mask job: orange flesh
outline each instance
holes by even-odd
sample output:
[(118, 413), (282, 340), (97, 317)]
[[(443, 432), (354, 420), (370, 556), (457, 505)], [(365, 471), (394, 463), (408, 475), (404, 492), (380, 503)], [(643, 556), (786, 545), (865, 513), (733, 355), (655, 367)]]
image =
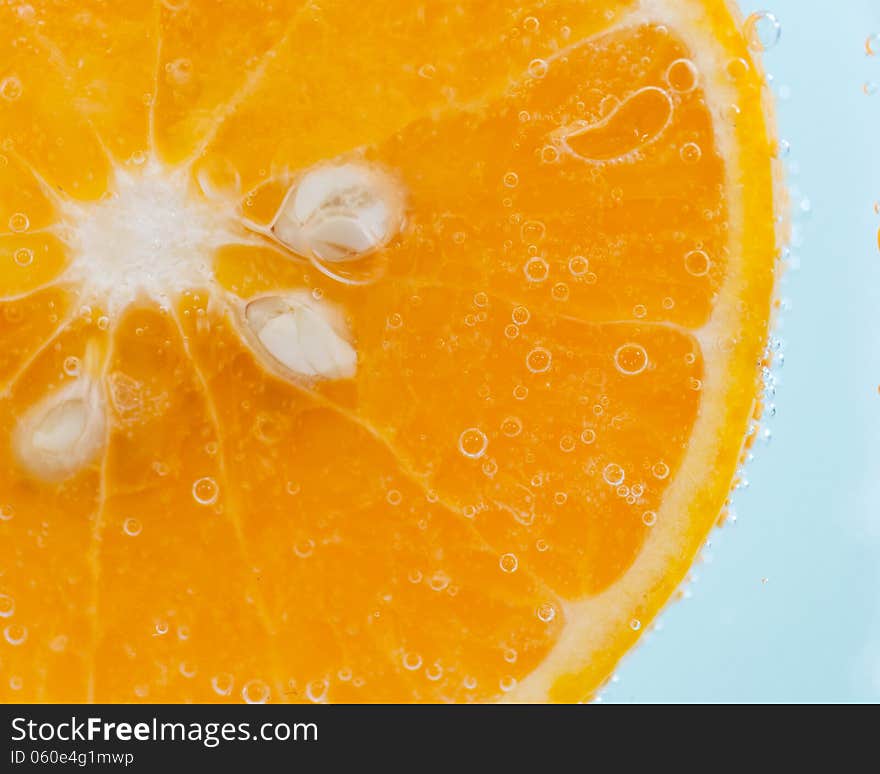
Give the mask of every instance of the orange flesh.
[[(758, 388), (757, 372), (770, 314), (776, 245), (770, 136), (761, 102), (762, 79), (724, 2), (690, 2), (705, 15), (694, 27), (728, 60), (750, 63), (726, 82), (738, 109), (715, 113), (703, 72), (693, 84), (674, 62), (698, 58), (667, 18), (631, 17), (635, 2), (542, 2), (539, 9), (494, 0), (477, 4), (374, 2), (118, 2), (47, 1), (0, 10), (0, 80), (15, 78), (21, 93), (0, 108), (0, 436), (0, 701), (484, 701), (508, 697), (568, 701), (589, 697), (669, 597), (725, 502)], [(137, 176), (150, 162), (190, 165), (193, 190), (200, 171), (237, 194), (242, 219), (267, 224), (299, 171), (339, 156), (362, 156), (393, 172), (407, 195), (407, 227), (384, 251), (337, 269), (366, 285), (345, 285), (267, 245), (226, 244), (213, 255), (213, 283), (184, 292), (165, 305), (145, 297), (122, 309), (84, 295), (63, 272), (74, 261), (59, 201), (93, 202), (113, 189), (116, 167)], [(242, 339), (226, 302), (288, 288), (309, 288), (344, 311), (359, 358), (355, 379), (307, 384), (271, 375)], [(98, 348), (111, 423), (106, 448), (93, 463), (58, 485), (28, 477), (7, 440), (30, 405), (71, 379), (90, 342)], [(579, 602), (621, 587), (664, 519), (678, 520), (665, 568), (614, 609), (607, 639), (585, 646), (535, 692), (517, 693), (560, 643)], [(702, 415), (713, 417), (714, 451), (695, 466), (687, 453)], [(707, 341), (725, 376), (707, 397)], [(735, 312), (716, 325), (722, 298)]]

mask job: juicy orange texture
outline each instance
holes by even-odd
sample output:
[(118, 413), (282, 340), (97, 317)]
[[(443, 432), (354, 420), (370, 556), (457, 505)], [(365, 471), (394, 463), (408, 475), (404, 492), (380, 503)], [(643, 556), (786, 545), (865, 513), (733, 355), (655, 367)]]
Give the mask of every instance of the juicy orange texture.
[[(763, 101), (764, 83), (734, 15), (722, 0), (455, 2), (240, 0), (43, 0), (0, 7), (0, 599), (0, 699), (7, 701), (388, 701), (579, 700), (592, 696), (679, 584), (725, 502), (757, 402), (778, 250), (773, 142)], [(380, 252), (326, 269), (263, 236), (289, 186), (311, 166), (357, 158), (391, 173), (406, 196), (406, 225)], [(354, 379), (303, 380), (271, 369), (241, 333), (241, 308), (254, 296), (302, 288), (342, 310), (358, 360)], [(24, 464), (12, 441), (31, 407), (82, 379), (94, 379), (108, 421), (100, 450), (59, 480), (48, 480)], [(171, 240), (136, 224), (164, 206)], [(194, 211), (162, 203), (172, 177)], [(208, 213), (200, 231), (186, 231), (195, 211)]]

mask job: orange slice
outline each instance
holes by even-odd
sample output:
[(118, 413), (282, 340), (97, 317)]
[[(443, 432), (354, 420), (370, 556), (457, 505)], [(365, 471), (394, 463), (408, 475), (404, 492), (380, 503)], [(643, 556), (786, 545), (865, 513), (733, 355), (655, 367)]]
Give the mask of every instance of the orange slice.
[(673, 593), (722, 510), (757, 410), (779, 248), (776, 162), (762, 74), (732, 9), (723, 0), (544, 0), (532, 3), (297, 2), (33, 0), (0, 8), (0, 645), (0, 701), (573, 701), (591, 697)]

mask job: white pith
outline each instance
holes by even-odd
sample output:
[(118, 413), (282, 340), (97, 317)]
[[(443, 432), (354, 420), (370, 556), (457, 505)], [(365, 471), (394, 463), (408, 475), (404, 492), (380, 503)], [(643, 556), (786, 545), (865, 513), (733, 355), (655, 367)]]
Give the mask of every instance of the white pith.
[(71, 252), (71, 262), (65, 276), (77, 286), (83, 303), (95, 303), (113, 317), (139, 299), (148, 299), (163, 305), (187, 289), (210, 287), (213, 283), (212, 260), (217, 247), (243, 239), (242, 228), (234, 221), (233, 213), (193, 193), (187, 170), (167, 168), (155, 161), (134, 172), (117, 169), (110, 194), (96, 203), (74, 203), (66, 199), (62, 206), (62, 220)]

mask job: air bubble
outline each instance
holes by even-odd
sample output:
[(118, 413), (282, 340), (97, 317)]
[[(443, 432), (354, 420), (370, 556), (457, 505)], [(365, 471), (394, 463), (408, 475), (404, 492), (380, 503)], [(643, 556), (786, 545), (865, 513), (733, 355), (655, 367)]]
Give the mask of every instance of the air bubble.
[(127, 536), (135, 537), (141, 534), (143, 528), (141, 523), (137, 518), (130, 517), (125, 520), (123, 524), (123, 531)]
[(664, 462), (660, 461), (653, 465), (652, 469), (652, 473), (654, 477), (661, 480), (667, 478), (670, 472), (669, 466)]
[(693, 142), (683, 144), (680, 150), (680, 157), (685, 163), (692, 164), (696, 163), (702, 158), (702, 150), (698, 144)]
[(698, 277), (705, 276), (709, 271), (711, 264), (709, 257), (705, 251), (701, 250), (694, 250), (687, 253), (684, 258), (684, 263), (686, 271), (693, 276)]
[(80, 371), (80, 359), (74, 356), (68, 356), (63, 363), (63, 369), (66, 375), (71, 376), (77, 376)]
[(526, 359), (526, 366), (529, 371), (533, 373), (543, 373), (549, 370), (552, 362), (552, 355), (550, 351), (542, 347), (536, 347), (527, 354)]
[(521, 228), (521, 238), (524, 243), (532, 245), (536, 245), (544, 239), (546, 232), (546, 228), (543, 222), (534, 220), (529, 220), (524, 222)]
[(307, 558), (311, 556), (314, 551), (315, 545), (314, 541), (311, 539), (305, 539), (295, 544), (293, 550), (295, 555), (299, 558)]
[(8, 624), (4, 629), (4, 638), (10, 645), (15, 646), (21, 645), (27, 640), (28, 632), (26, 627), (20, 624)]
[(585, 428), (580, 435), (580, 441), (586, 445), (590, 445), (594, 443), (596, 439), (597, 435), (594, 429), (589, 428)]
[(531, 77), (536, 79), (540, 79), (546, 76), (549, 68), (548, 63), (542, 59), (533, 59), (528, 66), (528, 72)]
[(558, 301), (564, 301), (568, 300), (570, 294), (568, 285), (562, 282), (559, 282), (554, 285), (551, 291), (551, 294), (554, 299)]
[(512, 310), (511, 318), (516, 325), (524, 325), (528, 323), (530, 319), (530, 311), (524, 306), (517, 306)]
[(518, 560), (515, 554), (511, 553), (505, 553), (500, 557), (499, 564), (502, 571), (506, 573), (512, 573), (516, 571), (518, 566)]
[(542, 162), (546, 164), (554, 164), (559, 160), (560, 154), (559, 149), (553, 145), (547, 145), (542, 148), (540, 156)]
[(749, 63), (745, 60), (741, 58), (734, 58), (727, 63), (726, 70), (728, 75), (732, 80), (737, 81), (745, 77), (748, 73), (750, 69)]
[(656, 512), (648, 510), (650, 511), (645, 511), (642, 515), (642, 521), (644, 525), (650, 527), (654, 525), (657, 520), (657, 516)]
[(326, 699), (329, 687), (327, 680), (316, 680), (308, 683), (306, 687), (306, 697), (313, 703), (323, 703)]
[(268, 702), (271, 694), (271, 689), (263, 680), (255, 679), (247, 682), (242, 689), (241, 695), (246, 704), (264, 704)]
[(402, 316), (398, 313), (392, 313), (387, 317), (386, 324), (387, 328), (391, 330), (397, 330), (403, 326), (403, 320)]
[(633, 307), (632, 313), (634, 317), (638, 319), (644, 318), (647, 314), (647, 309), (643, 304), (638, 304)]
[(541, 603), (536, 610), (536, 614), (539, 620), (545, 623), (549, 623), (554, 620), (556, 614), (556, 610), (553, 604), (549, 603)]
[(528, 388), (524, 385), (516, 385), (513, 390), (513, 396), (516, 400), (521, 401), (525, 400), (528, 396)]
[(569, 435), (565, 435), (560, 439), (559, 446), (560, 450), (566, 453), (573, 452), (576, 447), (576, 442), (574, 438)]
[(630, 622), (630, 628), (634, 631), (639, 631), (641, 627), (641, 622), (637, 619), (632, 619)]
[(17, 100), (22, 95), (23, 87), (20, 79), (15, 76), (9, 76), (0, 81), (0, 98), (10, 102)]
[(194, 677), (197, 673), (197, 669), (194, 665), (189, 662), (184, 661), (179, 663), (179, 671), (181, 675), (185, 678), (190, 679)]
[(395, 506), (399, 505), (402, 501), (403, 498), (401, 492), (395, 489), (393, 490), (389, 490), (386, 496), (386, 500), (390, 505)]
[(10, 595), (4, 594), (0, 594), (0, 618), (7, 618), (13, 615), (15, 608), (15, 604), (14, 600)]
[(419, 67), (418, 72), (419, 77), (424, 79), (429, 80), (434, 78), (436, 74), (436, 68), (433, 64), (427, 63)]
[(568, 264), (569, 272), (576, 277), (581, 277), (587, 273), (589, 269), (589, 264), (588, 259), (581, 255), (575, 255), (570, 258)]
[(504, 435), (511, 438), (518, 436), (522, 431), (523, 426), (521, 420), (517, 417), (513, 416), (509, 416), (502, 421), (501, 426), (501, 430)]
[(514, 188), (518, 185), (519, 179), (518, 175), (514, 172), (509, 172), (504, 175), (503, 179), (503, 183), (505, 187), (510, 188)]
[(766, 11), (761, 11), (752, 14), (745, 20), (744, 32), (750, 48), (755, 51), (765, 51), (776, 45), (781, 36), (781, 24), (773, 13)]
[(537, 283), (545, 281), (549, 274), (549, 264), (544, 258), (536, 256), (529, 259), (524, 265), (523, 270), (526, 277), (529, 282)]
[(438, 592), (446, 590), (450, 583), (450, 579), (445, 573), (438, 571), (433, 574), (429, 582), (429, 586), (433, 591)]
[(207, 506), (216, 503), (219, 495), (219, 488), (215, 480), (210, 477), (203, 477), (194, 482), (192, 489), (193, 498), (201, 505)]
[(873, 56), (880, 54), (880, 33), (875, 33), (867, 36), (865, 43), (866, 55)]
[(610, 463), (603, 469), (603, 478), (607, 484), (617, 487), (622, 484), (625, 479), (625, 473), (622, 467), (615, 463)]
[(180, 58), (167, 63), (164, 67), (166, 75), (166, 79), (171, 83), (178, 86), (184, 86), (192, 80), (193, 66), (191, 60), (184, 58)]
[(516, 339), (519, 335), (519, 328), (514, 324), (512, 323), (505, 326), (504, 333), (505, 337), (509, 339)]
[(673, 92), (680, 93), (690, 93), (697, 87), (699, 76), (699, 72), (696, 66), (691, 60), (682, 58), (672, 62), (667, 69), (665, 75), (665, 79), (667, 84)]
[(27, 267), (33, 262), (34, 256), (33, 250), (26, 248), (18, 248), (14, 254), (14, 260), (17, 265), (21, 267)]
[(645, 349), (641, 345), (633, 343), (627, 343), (619, 347), (614, 354), (614, 360), (617, 370), (621, 373), (628, 376), (637, 375), (643, 372), (646, 368), (648, 364), (648, 357)]
[(444, 673), (443, 668), (439, 663), (436, 662), (425, 669), (425, 675), (426, 679), (435, 682), (441, 679)]
[(559, 491), (554, 494), (554, 502), (558, 507), (563, 505), (567, 502), (568, 496), (566, 492)]
[(469, 428), (461, 433), (458, 444), (460, 452), (465, 456), (471, 458), (480, 458), (485, 452), (488, 445), (488, 438), (479, 428)]
[(228, 673), (222, 673), (211, 678), (211, 686), (214, 692), (220, 696), (230, 696), (233, 689), (234, 683), (234, 679), (232, 675)]
[(8, 222), (9, 228), (13, 233), (21, 233), (27, 231), (30, 225), (29, 217), (25, 213), (16, 212), (11, 215)]
[(499, 681), (499, 685), (500, 689), (504, 692), (509, 692), (513, 690), (517, 685), (517, 681), (515, 677), (510, 676), (506, 676)]

